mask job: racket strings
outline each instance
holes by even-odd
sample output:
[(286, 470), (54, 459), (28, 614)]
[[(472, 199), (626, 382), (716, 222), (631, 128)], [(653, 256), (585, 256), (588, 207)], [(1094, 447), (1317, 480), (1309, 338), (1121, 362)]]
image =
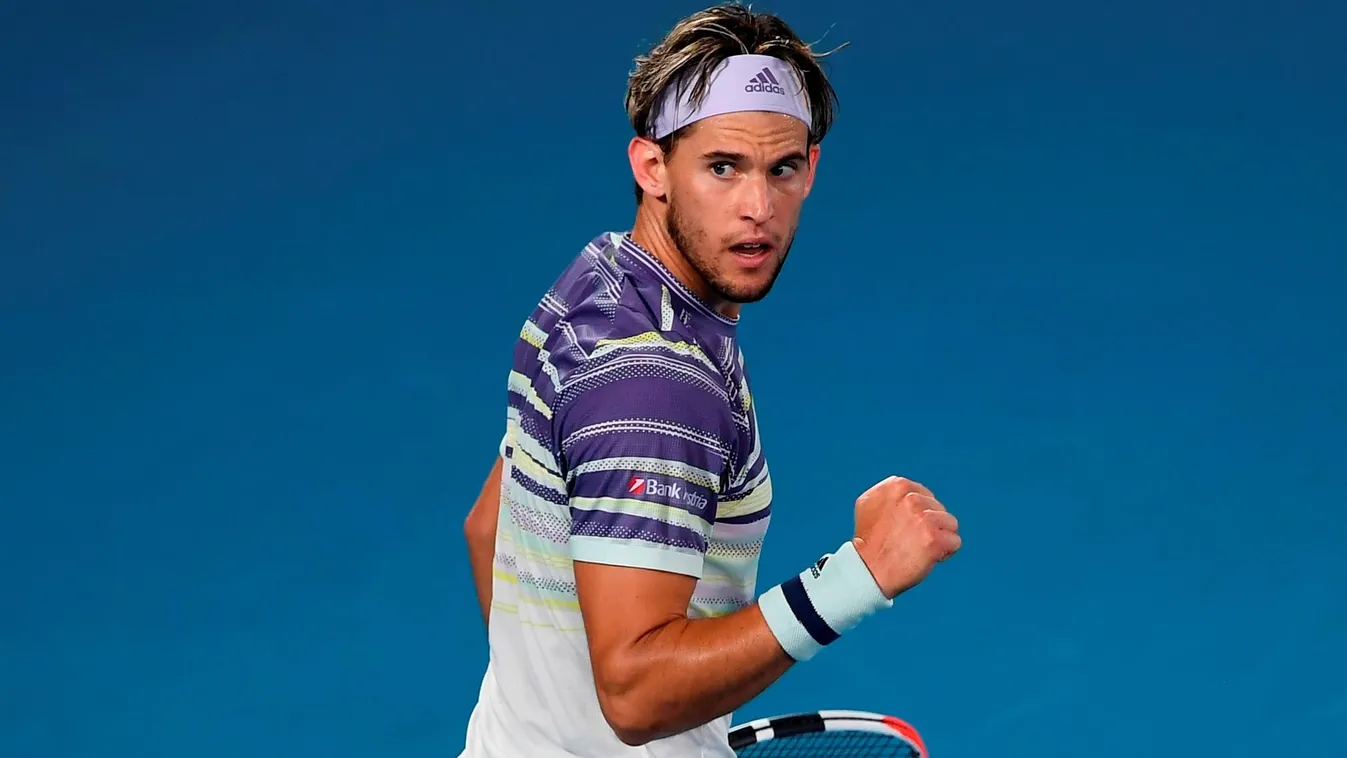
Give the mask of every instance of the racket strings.
[(880, 734), (856, 731), (825, 731), (769, 740), (740, 748), (737, 754), (740, 758), (920, 758), (919, 753), (904, 741)]

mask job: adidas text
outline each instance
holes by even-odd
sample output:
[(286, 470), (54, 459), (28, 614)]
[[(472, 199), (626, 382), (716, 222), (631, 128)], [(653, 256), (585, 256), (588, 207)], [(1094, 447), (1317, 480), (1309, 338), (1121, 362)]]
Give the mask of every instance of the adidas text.
[(783, 88), (776, 84), (764, 83), (755, 81), (745, 85), (745, 92), (762, 92), (783, 95), (786, 93)]

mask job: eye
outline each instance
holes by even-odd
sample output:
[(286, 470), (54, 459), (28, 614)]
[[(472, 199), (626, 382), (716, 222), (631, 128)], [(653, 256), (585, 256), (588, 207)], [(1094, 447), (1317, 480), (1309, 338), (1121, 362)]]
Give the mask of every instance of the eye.
[(772, 176), (779, 178), (789, 178), (797, 172), (797, 167), (793, 164), (784, 164), (776, 166), (772, 170)]
[(729, 162), (725, 161), (722, 161), (711, 164), (710, 168), (713, 174), (719, 177), (727, 177), (733, 170), (733, 165)]

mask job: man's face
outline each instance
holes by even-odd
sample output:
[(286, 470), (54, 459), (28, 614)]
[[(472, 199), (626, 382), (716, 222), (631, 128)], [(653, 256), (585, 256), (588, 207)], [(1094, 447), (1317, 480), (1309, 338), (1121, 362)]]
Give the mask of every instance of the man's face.
[(788, 255), (799, 221), (802, 204), (812, 185), (819, 147), (808, 145), (806, 126), (798, 120), (775, 113), (748, 112), (721, 115), (698, 122), (682, 137), (665, 161), (668, 205), (666, 219), (667, 232), (682, 254), (716, 297), (731, 303), (755, 303), (769, 293)]

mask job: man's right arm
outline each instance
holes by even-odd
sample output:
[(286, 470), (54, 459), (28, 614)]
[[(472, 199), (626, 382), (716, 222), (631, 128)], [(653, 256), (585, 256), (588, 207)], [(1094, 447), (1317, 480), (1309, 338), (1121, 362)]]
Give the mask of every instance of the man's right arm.
[(575, 574), (600, 704), (607, 720), (623, 743), (637, 745), (695, 728), (736, 710), (757, 696), (787, 671), (795, 661), (781, 647), (756, 604), (719, 618), (689, 619), (685, 613), (697, 579), (686, 575), (649, 569), (579, 562), (575, 563)]
[[(689, 602), (704, 567), (704, 554), (716, 517), (718, 491), (731, 453), (726, 442), (735, 431), (728, 407), (705, 387), (667, 376), (626, 377), (580, 393), (559, 414), (563, 451), (569, 471), (572, 530), (570, 540), (577, 590), (600, 707), (616, 735), (625, 743), (637, 745), (704, 725), (741, 707), (779, 678), (797, 660), (806, 659), (834, 635), (887, 601), (854, 551), (827, 566), (833, 584), (861, 586), (861, 600), (842, 604), (820, 597), (816, 614), (799, 576), (768, 591), (756, 603), (717, 618), (688, 618)], [(820, 629), (826, 618), (834, 624), (832, 630)], [(652, 479), (666, 486), (642, 485)]]

